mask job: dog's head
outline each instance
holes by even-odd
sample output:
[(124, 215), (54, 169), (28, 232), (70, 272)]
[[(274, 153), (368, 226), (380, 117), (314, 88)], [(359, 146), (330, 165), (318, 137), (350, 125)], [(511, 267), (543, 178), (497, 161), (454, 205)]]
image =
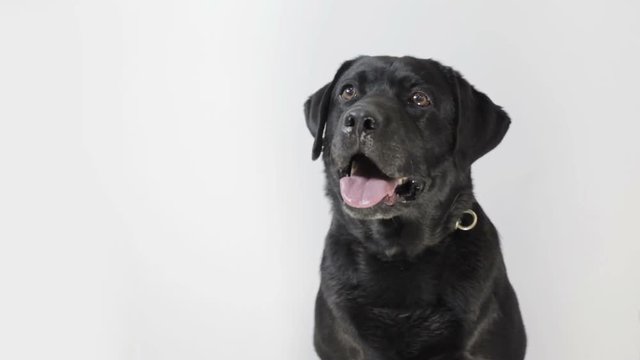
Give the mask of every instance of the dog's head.
[(346, 214), (355, 219), (389, 219), (403, 214), (422, 213), (421, 209), (445, 202), (444, 194), (451, 194), (452, 189), (470, 187), (470, 167), (472, 163), (495, 147), (503, 138), (510, 124), (508, 115), (484, 94), (474, 89), (459, 73), (435, 61), (404, 57), (361, 57), (344, 63), (331, 81), (311, 96), (304, 105), (307, 126), (315, 139), (311, 158), (316, 159), (323, 152), (329, 194)]

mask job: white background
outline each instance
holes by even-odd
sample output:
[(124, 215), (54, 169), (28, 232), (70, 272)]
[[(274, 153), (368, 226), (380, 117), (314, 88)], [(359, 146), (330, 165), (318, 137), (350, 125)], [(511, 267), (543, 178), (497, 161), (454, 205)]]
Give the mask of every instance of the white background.
[(501, 233), (509, 275), (518, 293), (529, 337), (528, 359), (640, 359), (640, 239), (638, 232), (640, 193), (639, 98), (640, 80), (640, 3), (629, 1), (366, 1), (1, 1), (0, 6), (0, 359), (312, 359), (312, 317), (321, 250), (330, 215), (322, 187), (321, 164), (310, 160), (312, 140), (304, 124), (302, 104), (306, 97), (329, 80), (342, 61), (360, 54), (412, 55), (435, 58), (453, 66), (510, 113), (514, 123), (501, 146), (473, 166), (477, 196)]

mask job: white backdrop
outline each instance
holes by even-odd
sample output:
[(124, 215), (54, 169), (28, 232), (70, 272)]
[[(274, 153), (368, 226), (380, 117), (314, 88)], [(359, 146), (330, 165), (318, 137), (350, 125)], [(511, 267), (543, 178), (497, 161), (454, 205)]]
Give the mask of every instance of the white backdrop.
[(503, 143), (473, 167), (477, 196), (500, 231), (510, 277), (518, 293), (529, 337), (528, 359), (640, 359), (640, 238), (637, 231), (640, 197), (640, 164), (638, 92), (640, 81), (640, 3), (628, 1), (423, 1), (419, 2), (357, 1), (5, 1), (0, 2), (0, 359), (312, 359), (312, 316), (323, 238), (329, 222), (328, 204), (322, 193), (321, 164), (310, 161), (311, 141), (301, 112), (304, 99), (329, 80), (342, 61), (360, 54), (413, 55), (438, 59), (453, 66), (510, 113), (513, 123)]

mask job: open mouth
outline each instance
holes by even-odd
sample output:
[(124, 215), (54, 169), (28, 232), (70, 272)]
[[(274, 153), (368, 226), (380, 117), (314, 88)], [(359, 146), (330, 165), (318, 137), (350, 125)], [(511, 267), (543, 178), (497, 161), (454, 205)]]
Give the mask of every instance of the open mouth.
[(351, 207), (356, 208), (370, 208), (380, 203), (392, 206), (398, 201), (407, 201), (414, 200), (419, 193), (424, 189), (424, 182), (415, 180), (408, 177), (391, 178), (387, 175), (369, 158), (361, 154), (357, 154), (352, 158), (348, 167), (341, 171), (340, 186), (341, 195), (345, 203)]

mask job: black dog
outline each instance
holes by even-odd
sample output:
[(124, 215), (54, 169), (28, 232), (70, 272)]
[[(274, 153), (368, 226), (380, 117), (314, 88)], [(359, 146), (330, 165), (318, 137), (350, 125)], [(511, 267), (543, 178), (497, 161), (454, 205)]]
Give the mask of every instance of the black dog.
[(499, 144), (511, 123), (507, 114), (484, 94), (477, 91), (457, 72), (435, 61), (404, 57), (360, 57), (343, 63), (332, 81), (313, 94), (305, 104), (305, 114), (308, 127), (315, 139), (312, 158), (317, 159), (323, 151), (328, 196), (332, 202), (333, 218), (326, 240), (321, 268), (322, 280), (316, 303), (315, 349), (322, 360), (454, 359), (515, 360), (524, 358), (526, 339), (517, 299), (507, 276), (496, 230), (474, 198), (470, 170), (472, 163)]

